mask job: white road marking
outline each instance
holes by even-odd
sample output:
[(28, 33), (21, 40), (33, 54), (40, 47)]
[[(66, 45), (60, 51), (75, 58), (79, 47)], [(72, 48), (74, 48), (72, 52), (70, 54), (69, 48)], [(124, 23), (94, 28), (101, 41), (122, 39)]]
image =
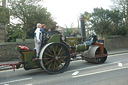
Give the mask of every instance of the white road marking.
[[(12, 68), (8, 70), (4, 70), (0, 71), (1, 72), (9, 72), (14, 70)], [(18, 68), (20, 69), (15, 69), (15, 71), (22, 70), (25, 68)]]
[(10, 85), (8, 84), (3, 84), (6, 85)]
[(71, 77), (76, 78), (86, 76), (97, 74), (106, 72), (118, 70), (128, 68), (128, 65), (127, 67), (123, 67), (112, 69), (102, 71), (91, 73), (85, 74), (74, 76)]
[(24, 84), (27, 85), (33, 85), (31, 84)]
[(74, 62), (79, 62), (84, 60), (74, 60), (76, 61), (71, 61)]
[[(108, 54), (108, 57), (113, 57), (114, 56), (121, 55), (128, 54), (128, 53), (123, 53), (119, 54)], [(82, 61), (84, 60), (76, 60), (74, 61), (71, 62), (77, 62)]]
[(108, 57), (112, 57), (117, 55), (121, 55), (128, 54), (128, 53), (123, 53), (119, 54), (108, 54)]
[(121, 67), (124, 65), (122, 63), (118, 63), (118, 66)]
[(92, 66), (83, 68), (72, 70), (64, 72), (65, 73), (73, 72), (77, 70), (78, 71), (88, 69), (99, 67), (108, 65), (115, 64), (119, 63), (120, 61), (111, 63), (106, 64), (102, 64), (97, 66)]
[(72, 73), (73, 76), (77, 75), (79, 72), (80, 71), (74, 71), (76, 72)]
[(31, 77), (29, 78), (27, 78), (15, 80), (6, 82), (0, 83), (1, 84), (5, 84), (12, 83), (20, 81), (29, 80), (33, 78)]

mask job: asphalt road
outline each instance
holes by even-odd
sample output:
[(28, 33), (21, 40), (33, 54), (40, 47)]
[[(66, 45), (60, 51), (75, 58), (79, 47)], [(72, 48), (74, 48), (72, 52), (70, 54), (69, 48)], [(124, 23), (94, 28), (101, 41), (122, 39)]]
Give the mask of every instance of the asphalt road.
[(128, 53), (124, 53), (122, 54), (112, 55), (108, 56), (108, 57), (107, 61), (103, 64), (92, 64), (85, 61), (84, 60), (72, 61), (67, 69), (64, 73), (56, 74), (49, 74), (43, 70), (42, 69), (38, 69), (26, 71), (22, 68), (19, 69), (14, 72), (13, 71), (12, 69), (8, 70), (4, 70), (0, 71), (0, 85), (128, 85)]

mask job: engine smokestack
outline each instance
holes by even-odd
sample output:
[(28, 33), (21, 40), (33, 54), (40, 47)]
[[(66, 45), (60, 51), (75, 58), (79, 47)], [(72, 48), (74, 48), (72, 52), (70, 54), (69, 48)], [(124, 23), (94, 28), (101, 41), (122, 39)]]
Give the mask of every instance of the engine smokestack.
[(85, 27), (84, 17), (83, 13), (80, 17), (81, 27), (81, 29), (83, 41), (84, 43), (86, 40), (86, 34), (85, 30), (86, 32)]

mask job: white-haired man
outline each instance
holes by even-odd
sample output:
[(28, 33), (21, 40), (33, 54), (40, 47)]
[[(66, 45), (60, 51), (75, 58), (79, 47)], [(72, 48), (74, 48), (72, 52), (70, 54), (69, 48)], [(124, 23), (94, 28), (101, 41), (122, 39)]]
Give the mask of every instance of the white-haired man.
[(42, 37), (42, 32), (40, 31), (41, 29), (41, 23), (39, 23), (38, 22), (37, 27), (34, 33), (34, 39), (36, 52), (36, 58), (31, 61), (34, 61), (38, 59), (38, 58), (41, 45)]

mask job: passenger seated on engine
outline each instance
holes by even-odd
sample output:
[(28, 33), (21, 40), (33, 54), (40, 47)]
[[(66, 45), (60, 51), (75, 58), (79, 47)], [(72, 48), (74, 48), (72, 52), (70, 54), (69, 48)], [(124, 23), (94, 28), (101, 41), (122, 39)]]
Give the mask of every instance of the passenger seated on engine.
[(98, 40), (97, 37), (96, 33), (94, 31), (90, 31), (89, 34), (90, 34), (89, 38), (90, 39), (86, 41), (87, 46), (88, 45), (92, 45), (94, 43)]

